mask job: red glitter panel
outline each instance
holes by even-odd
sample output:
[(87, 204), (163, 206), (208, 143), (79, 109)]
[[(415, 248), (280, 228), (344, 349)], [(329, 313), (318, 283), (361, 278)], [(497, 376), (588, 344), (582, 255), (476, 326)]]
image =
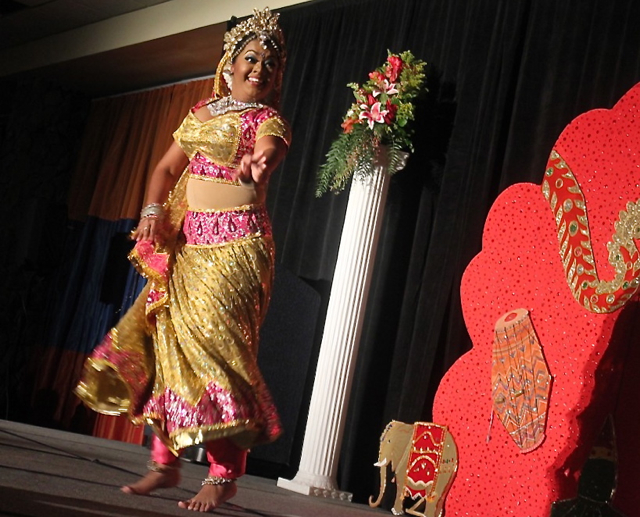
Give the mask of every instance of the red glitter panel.
[[(541, 184), (517, 184), (504, 191), (493, 205), (485, 223), (482, 251), (469, 264), (462, 279), (461, 294), (465, 321), (474, 346), (451, 367), (440, 384), (434, 405), (434, 421), (449, 428), (459, 449), (458, 474), (446, 501), (446, 516), (548, 517), (552, 501), (576, 497), (578, 475), (608, 414), (614, 411), (631, 328), (637, 296), (611, 312), (594, 312), (575, 299), (570, 280), (566, 249), (561, 251), (556, 213), (542, 192)], [(560, 155), (572, 172), (584, 196), (589, 232), (583, 239), (592, 250), (594, 265), (600, 280), (611, 281), (616, 274), (606, 243), (613, 240), (620, 212), (640, 198), (640, 164), (639, 83), (610, 110), (592, 110), (575, 119), (560, 136), (553, 150)], [(503, 426), (494, 425), (487, 441), (492, 407), (491, 369), (495, 322), (508, 311), (524, 307), (529, 313), (553, 379), (549, 398), (546, 437), (538, 448), (523, 455)], [(621, 480), (614, 505), (629, 515), (636, 515), (640, 504), (640, 492), (631, 488), (640, 484), (637, 431), (616, 421), (620, 469), (628, 479)], [(640, 380), (636, 374), (635, 385), (638, 394)], [(626, 410), (637, 412), (637, 406)]]

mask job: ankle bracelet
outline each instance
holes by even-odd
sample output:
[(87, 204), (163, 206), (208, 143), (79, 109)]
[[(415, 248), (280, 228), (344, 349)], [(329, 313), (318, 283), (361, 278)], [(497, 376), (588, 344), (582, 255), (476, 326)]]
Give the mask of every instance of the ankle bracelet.
[(233, 478), (226, 478), (215, 476), (211, 476), (206, 478), (202, 481), (202, 486), (207, 485), (220, 485), (234, 482), (236, 480)]

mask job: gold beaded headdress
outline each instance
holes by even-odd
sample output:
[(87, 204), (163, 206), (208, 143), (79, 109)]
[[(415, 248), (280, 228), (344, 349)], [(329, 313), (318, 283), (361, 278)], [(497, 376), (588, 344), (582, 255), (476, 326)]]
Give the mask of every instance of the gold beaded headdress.
[(278, 24), (279, 13), (272, 13), (267, 6), (263, 11), (254, 8), (254, 15), (240, 23), (224, 34), (224, 54), (217, 68), (214, 83), (213, 97), (220, 98), (230, 95), (230, 86), (231, 82), (230, 67), (232, 62), (246, 45), (250, 41), (257, 38), (264, 49), (271, 47), (276, 53), (279, 59), (278, 75), (274, 84), (275, 99), (270, 103), (276, 105), (279, 98), (286, 56), (286, 50), (283, 33)]

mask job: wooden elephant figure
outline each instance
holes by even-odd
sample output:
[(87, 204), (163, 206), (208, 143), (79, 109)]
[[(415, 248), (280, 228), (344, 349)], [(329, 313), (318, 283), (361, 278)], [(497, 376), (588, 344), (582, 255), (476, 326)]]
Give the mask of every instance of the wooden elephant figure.
[(393, 472), (396, 485), (396, 497), (391, 511), (395, 515), (403, 514), (405, 497), (409, 497), (416, 503), (406, 509), (408, 514), (424, 517), (441, 517), (443, 510), (445, 497), (453, 482), (457, 468), (457, 448), (451, 434), (446, 427), (432, 423), (418, 422), (413, 424), (391, 421), (386, 427), (381, 436), (378, 460), (374, 465), (380, 468), (380, 489), (376, 501), (370, 496), (369, 503), (372, 508), (380, 505), (386, 488), (388, 467)]

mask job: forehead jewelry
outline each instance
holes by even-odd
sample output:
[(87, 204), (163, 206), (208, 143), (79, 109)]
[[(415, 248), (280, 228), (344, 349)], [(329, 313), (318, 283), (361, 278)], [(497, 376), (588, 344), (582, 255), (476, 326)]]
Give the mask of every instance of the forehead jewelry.
[(279, 14), (270, 12), (268, 7), (261, 11), (254, 8), (254, 15), (246, 20), (240, 23), (226, 33), (224, 37), (224, 50), (234, 58), (242, 49), (250, 36), (255, 36), (259, 41), (261, 46), (266, 50), (269, 45), (277, 52), (279, 56), (284, 53), (284, 39), (282, 31), (278, 24)]

